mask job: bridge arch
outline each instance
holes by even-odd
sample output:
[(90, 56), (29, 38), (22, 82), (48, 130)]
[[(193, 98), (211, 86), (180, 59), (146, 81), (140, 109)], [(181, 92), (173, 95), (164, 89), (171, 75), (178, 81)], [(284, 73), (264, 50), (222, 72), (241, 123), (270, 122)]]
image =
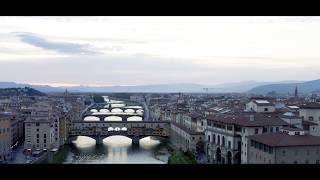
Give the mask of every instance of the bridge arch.
[(128, 121), (142, 121), (143, 120), (142, 117), (138, 116), (130, 116), (132, 117), (128, 117), (127, 120)]
[(127, 131), (127, 128), (126, 127), (122, 127), (121, 130), (122, 131)]
[(122, 109), (118, 108), (113, 108), (111, 111), (111, 112), (116, 113), (122, 113), (124, 111)]
[(96, 109), (92, 109), (89, 111), (94, 113), (99, 111)]
[(110, 131), (114, 131), (114, 128), (112, 127), (110, 127), (106, 130)]
[(122, 117), (116, 116), (107, 116), (109, 117), (105, 117), (104, 120), (105, 121), (122, 121)]
[(135, 110), (133, 109), (127, 109), (125, 110), (124, 111), (124, 112), (129, 113), (135, 113)]
[(103, 109), (105, 108), (101, 109), (98, 111), (100, 112), (106, 113), (111, 112), (107, 109)]
[(115, 104), (111, 104), (112, 109), (113, 108), (117, 108), (126, 106), (126, 104), (116, 103)]
[(139, 114), (143, 114), (144, 111), (141, 109), (139, 109), (135, 111), (137, 112), (135, 113)]
[(100, 118), (95, 116), (87, 116), (82, 120), (85, 121), (100, 121)]

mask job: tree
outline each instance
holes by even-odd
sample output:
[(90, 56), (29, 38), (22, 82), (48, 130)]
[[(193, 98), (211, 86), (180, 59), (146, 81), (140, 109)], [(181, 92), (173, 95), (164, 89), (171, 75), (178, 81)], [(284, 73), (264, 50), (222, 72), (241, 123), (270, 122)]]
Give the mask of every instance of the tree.
[(103, 103), (104, 102), (104, 98), (102, 96), (98, 95), (93, 95), (93, 101), (96, 103)]

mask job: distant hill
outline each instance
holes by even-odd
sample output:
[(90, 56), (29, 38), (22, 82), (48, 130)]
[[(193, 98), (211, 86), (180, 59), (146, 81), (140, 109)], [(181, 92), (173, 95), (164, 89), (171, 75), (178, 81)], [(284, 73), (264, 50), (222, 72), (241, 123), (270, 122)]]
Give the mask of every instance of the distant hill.
[(298, 86), (298, 92), (301, 93), (310, 93), (318, 91), (320, 91), (320, 79), (316, 80), (308, 81), (304, 82), (292, 83), (272, 84), (266, 85), (256, 87), (248, 91), (249, 93), (264, 94), (268, 93), (269, 92), (274, 91), (278, 94), (293, 94), (296, 86), (297, 88)]
[(20, 88), (29, 87), (37, 90), (43, 92), (64, 92), (65, 90), (66, 89), (53, 87), (46, 85), (38, 85), (24, 84), (12, 82), (0, 82), (0, 88)]
[[(220, 84), (214, 85), (209, 85), (186, 83), (164, 84), (148, 85), (126, 86), (102, 86), (98, 87), (86, 86), (60, 87), (53, 87), (46, 85), (38, 85), (22, 84), (11, 82), (0, 82), (0, 88), (19, 88), (29, 87), (45, 93), (58, 92), (64, 92), (66, 88), (70, 92), (92, 92), (96, 93), (101, 92), (111, 92), (131, 93), (135, 92), (150, 93), (175, 93), (179, 92), (192, 93), (206, 93), (206, 90), (203, 88), (208, 88), (208, 93), (241, 93), (245, 92), (256, 93), (267, 93), (273, 90), (283, 93), (292, 92), (292, 86), (294, 90), (296, 84), (306, 83), (307, 82), (295, 81), (267, 82), (246, 81), (245, 82), (227, 83)], [(314, 91), (319, 89), (315, 89), (313, 85), (310, 85), (310, 89)], [(283, 84), (290, 86), (285, 88)]]
[(22, 88), (6, 88), (0, 89), (0, 96), (44, 96), (47, 95), (43, 93), (32, 88), (26, 87)]

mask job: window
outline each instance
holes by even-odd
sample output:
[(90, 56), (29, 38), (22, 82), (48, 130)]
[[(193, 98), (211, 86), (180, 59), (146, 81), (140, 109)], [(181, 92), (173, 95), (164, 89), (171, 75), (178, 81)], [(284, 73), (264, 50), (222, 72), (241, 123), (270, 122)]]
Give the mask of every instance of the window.
[(39, 128), (37, 128), (37, 132), (39, 132)]
[(276, 132), (279, 132), (279, 127), (276, 127)]
[(228, 141), (228, 148), (231, 148), (231, 141)]
[(258, 130), (260, 129), (256, 128), (255, 129), (255, 134), (258, 134)]
[(210, 135), (208, 135), (208, 142), (210, 142)]
[(192, 137), (192, 140), (195, 140), (195, 137)]
[(302, 120), (304, 120), (304, 116), (301, 116)]
[(37, 143), (39, 143), (39, 139), (37, 139)]
[(269, 147), (269, 154), (272, 154), (273, 152), (273, 151), (272, 147)]
[(264, 108), (265, 113), (267, 110), (268, 112), (268, 108)]
[(284, 149), (282, 152), (283, 157), (284, 156), (285, 156), (286, 151)]
[(313, 121), (313, 117), (311, 116), (310, 115), (308, 119), (310, 120), (308, 121)]
[(44, 139), (44, 143), (46, 143), (46, 139)]
[(225, 139), (223, 135), (222, 138), (222, 146), (225, 146)]
[(213, 136), (213, 143), (215, 143), (215, 134), (213, 134), (212, 138)]
[(273, 127), (270, 127), (270, 132), (273, 132)]
[(46, 138), (46, 134), (45, 133), (43, 137)]
[(296, 160), (294, 160), (293, 164), (298, 164)]
[(36, 123), (36, 126), (40, 126), (40, 123)]
[(267, 132), (267, 128), (265, 127), (263, 127), (263, 133), (266, 133)]
[(38, 137), (36, 138), (39, 138), (39, 134), (35, 135)]

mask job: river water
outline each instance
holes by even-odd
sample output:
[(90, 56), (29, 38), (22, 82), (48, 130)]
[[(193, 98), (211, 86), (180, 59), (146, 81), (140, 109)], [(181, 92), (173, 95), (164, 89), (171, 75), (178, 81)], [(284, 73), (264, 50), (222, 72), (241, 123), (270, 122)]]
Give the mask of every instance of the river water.
[[(155, 152), (162, 143), (158, 140), (154, 140), (149, 137), (140, 140), (140, 144), (133, 146), (131, 139), (123, 136), (113, 136), (105, 138), (102, 145), (96, 145), (95, 140), (88, 137), (80, 136), (70, 145), (70, 150), (66, 159), (63, 163), (66, 164), (165, 164), (168, 154), (160, 157), (156, 158)], [(157, 159), (160, 158), (161, 160)]]

